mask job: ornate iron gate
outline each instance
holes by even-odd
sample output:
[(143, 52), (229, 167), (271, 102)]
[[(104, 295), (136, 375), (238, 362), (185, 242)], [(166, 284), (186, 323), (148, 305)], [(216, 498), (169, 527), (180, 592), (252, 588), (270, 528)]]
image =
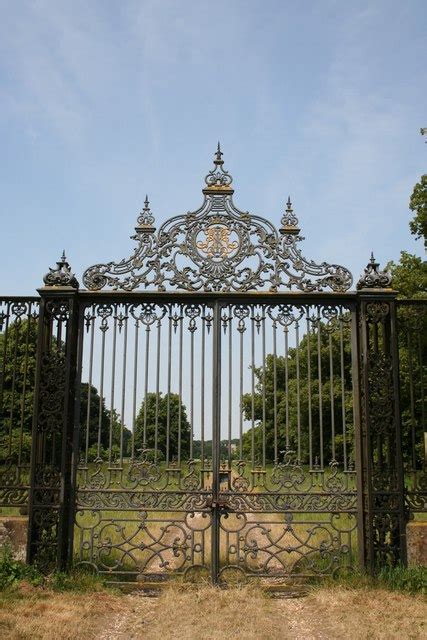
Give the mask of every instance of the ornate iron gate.
[[(82, 275), (86, 289), (81, 291), (64, 255), (46, 277), (40, 295), (31, 472), (30, 523), (28, 557), (46, 570), (71, 564), (89, 566), (116, 581), (159, 580), (177, 573), (190, 580), (208, 574), (214, 580), (322, 576), (362, 565), (373, 571), (379, 562), (405, 560), (405, 499), (400, 427), (395, 296), (388, 276), (372, 258), (354, 293), (349, 291), (353, 278), (345, 267), (306, 260), (299, 249), (300, 229), (289, 198), (278, 230), (265, 219), (238, 210), (232, 201), (232, 178), (223, 166), (222, 153), (218, 145), (213, 168), (206, 177), (203, 205), (196, 211), (170, 219), (156, 231), (147, 198), (135, 229), (136, 248), (130, 259), (94, 265)], [(421, 495), (413, 486), (413, 501)]]

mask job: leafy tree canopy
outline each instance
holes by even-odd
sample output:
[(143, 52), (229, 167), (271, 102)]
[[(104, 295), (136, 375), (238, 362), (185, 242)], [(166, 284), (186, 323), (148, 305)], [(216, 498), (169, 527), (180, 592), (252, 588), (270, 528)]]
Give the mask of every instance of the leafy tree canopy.
[(411, 233), (415, 235), (417, 239), (423, 238), (425, 246), (427, 246), (427, 173), (421, 176), (420, 181), (415, 186), (410, 198), (409, 207), (415, 214), (413, 219), (409, 222)]
[(146, 399), (142, 403), (135, 423), (135, 452), (143, 448), (144, 436), (144, 429), (146, 437), (146, 449), (155, 449), (157, 431), (157, 449), (165, 458), (167, 445), (167, 436), (169, 431), (169, 460), (178, 457), (179, 441), (181, 457), (185, 459), (189, 457), (189, 449), (191, 426), (188, 420), (185, 405), (180, 402), (179, 395), (174, 393), (167, 394), (148, 392)]

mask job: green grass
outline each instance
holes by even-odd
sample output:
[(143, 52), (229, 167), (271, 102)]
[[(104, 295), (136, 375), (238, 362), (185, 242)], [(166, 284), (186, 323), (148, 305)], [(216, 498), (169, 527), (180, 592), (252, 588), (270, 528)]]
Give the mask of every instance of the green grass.
[(379, 570), (376, 576), (371, 576), (361, 571), (357, 571), (345, 573), (338, 573), (337, 575), (328, 577), (326, 581), (319, 582), (311, 581), (312, 585), (347, 587), (354, 589), (376, 589), (380, 588), (388, 590), (412, 594), (427, 595), (427, 567), (419, 566), (406, 567), (402, 565), (393, 566), (389, 565), (384, 567)]
[(41, 573), (35, 566), (29, 565), (14, 559), (11, 549), (5, 545), (0, 552), (0, 592), (9, 592), (15, 590), (23, 582), (29, 583), (33, 586), (60, 592), (70, 591), (82, 593), (86, 593), (105, 590), (106, 586), (105, 583), (101, 577), (90, 572), (80, 569), (73, 570), (68, 573), (62, 572), (54, 572), (46, 576)]

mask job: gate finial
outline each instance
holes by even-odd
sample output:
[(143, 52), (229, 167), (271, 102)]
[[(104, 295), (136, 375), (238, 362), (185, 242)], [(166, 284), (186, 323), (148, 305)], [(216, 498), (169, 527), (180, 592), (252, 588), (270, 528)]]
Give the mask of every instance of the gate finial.
[(57, 268), (49, 268), (49, 272), (43, 277), (43, 281), (46, 286), (64, 287), (65, 286), (71, 287), (75, 289), (79, 289), (79, 284), (66, 258), (65, 250), (63, 250), (62, 256), (57, 262)]
[(371, 251), (371, 257), (365, 269), (357, 284), (357, 289), (372, 288), (378, 288), (382, 289), (391, 287), (392, 283), (392, 275), (386, 271), (379, 270), (380, 263), (375, 260), (374, 253)]
[(221, 150), (220, 143), (218, 140), (217, 150), (215, 154), (214, 164), (221, 165), (222, 165), (224, 161), (222, 159), (223, 153)]
[(215, 167), (205, 176), (205, 182), (207, 186), (203, 190), (204, 195), (212, 194), (233, 194), (234, 190), (231, 186), (232, 182), (232, 176), (223, 168), (224, 160), (222, 159), (223, 153), (220, 146), (219, 140), (218, 143), (213, 162)]
[(298, 219), (293, 211), (292, 204), (289, 196), (288, 195), (285, 211), (282, 217), (281, 222), (282, 227), (280, 229), (280, 233), (283, 235), (287, 234), (294, 235), (298, 235), (300, 231), (298, 224)]
[(134, 230), (138, 233), (153, 233), (155, 230), (154, 221), (155, 221), (154, 217), (151, 212), (149, 205), (148, 195), (145, 196), (144, 206), (137, 219), (137, 225)]

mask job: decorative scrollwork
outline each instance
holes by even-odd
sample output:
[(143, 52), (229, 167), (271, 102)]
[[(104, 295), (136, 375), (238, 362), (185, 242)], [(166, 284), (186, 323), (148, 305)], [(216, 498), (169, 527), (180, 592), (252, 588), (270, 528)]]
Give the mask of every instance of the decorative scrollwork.
[(38, 431), (52, 434), (61, 433), (63, 422), (63, 410), (66, 370), (64, 354), (53, 351), (43, 353), (41, 360), (41, 368), (38, 415), (37, 427)]
[(83, 281), (88, 290), (99, 290), (106, 286), (129, 291), (142, 287), (154, 287), (163, 292), (167, 286), (189, 291), (246, 291), (265, 288), (275, 291), (282, 287), (310, 292), (329, 289), (339, 292), (348, 290), (352, 283), (352, 275), (343, 266), (325, 263), (318, 264), (304, 258), (296, 244), (303, 239), (299, 234), (298, 222), (289, 198), (282, 219), (282, 226), (279, 233), (272, 224), (263, 218), (238, 210), (233, 203), (232, 176), (223, 168), (222, 151), (218, 145), (214, 160), (214, 167), (205, 178), (204, 201), (198, 210), (172, 218), (164, 223), (155, 235), (154, 221), (147, 198), (133, 238), (138, 243), (132, 256), (124, 260), (91, 266), (84, 272)]
[(372, 288), (390, 288), (392, 284), (392, 276), (388, 272), (379, 270), (380, 264), (375, 260), (373, 252), (371, 253), (371, 257), (364, 271), (364, 274), (360, 278), (357, 284), (357, 289)]
[(57, 264), (56, 268), (49, 268), (49, 272), (44, 276), (43, 280), (46, 286), (65, 287), (63, 286), (71, 287), (75, 289), (79, 289), (79, 284), (68, 262), (64, 251), (60, 259), (56, 264)]

